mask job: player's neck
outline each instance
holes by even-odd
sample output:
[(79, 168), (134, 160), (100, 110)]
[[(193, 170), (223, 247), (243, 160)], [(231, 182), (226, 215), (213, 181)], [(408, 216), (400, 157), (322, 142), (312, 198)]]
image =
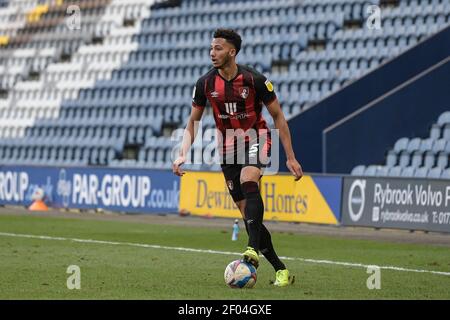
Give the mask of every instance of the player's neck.
[(218, 70), (219, 74), (225, 79), (228, 81), (229, 81), (236, 77), (236, 76), (238, 72), (238, 67), (236, 63), (234, 62)]

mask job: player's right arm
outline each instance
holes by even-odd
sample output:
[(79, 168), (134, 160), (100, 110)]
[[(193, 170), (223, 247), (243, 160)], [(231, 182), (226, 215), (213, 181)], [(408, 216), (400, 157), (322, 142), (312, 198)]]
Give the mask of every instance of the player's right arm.
[(206, 105), (206, 99), (203, 88), (204, 88), (204, 81), (201, 77), (197, 82), (197, 83), (194, 89), (193, 96), (191, 113), (183, 135), (183, 139), (178, 158), (173, 162), (173, 173), (178, 176), (182, 176), (185, 172), (181, 168), (182, 164), (186, 161), (186, 156), (188, 152), (190, 147), (194, 141), (198, 130), (198, 124), (202, 117), (205, 105)]

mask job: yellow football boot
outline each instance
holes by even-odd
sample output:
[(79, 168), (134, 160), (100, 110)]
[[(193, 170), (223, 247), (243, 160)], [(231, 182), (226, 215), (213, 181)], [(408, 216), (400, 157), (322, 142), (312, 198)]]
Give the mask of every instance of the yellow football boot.
[(290, 277), (289, 272), (287, 269), (283, 269), (285, 270), (278, 270), (276, 273), (276, 279), (274, 283), (272, 284), (275, 286), (284, 287), (293, 284), (295, 280), (295, 276)]
[(243, 257), (242, 260), (243, 260), (250, 263), (256, 268), (258, 268), (259, 264), (259, 257), (257, 252), (251, 247), (247, 247), (247, 250), (243, 253)]

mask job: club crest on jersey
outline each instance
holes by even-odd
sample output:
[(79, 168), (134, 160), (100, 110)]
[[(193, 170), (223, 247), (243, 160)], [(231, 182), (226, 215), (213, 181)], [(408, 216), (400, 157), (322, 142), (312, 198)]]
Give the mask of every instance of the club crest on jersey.
[(233, 183), (233, 181), (231, 180), (227, 180), (227, 184), (228, 188), (232, 191), (234, 186)]
[(216, 91), (212, 91), (210, 94), (212, 98), (217, 98), (219, 95), (220, 94)]
[(266, 80), (265, 83), (266, 87), (270, 93), (271, 92), (274, 90), (273, 85), (269, 80)]
[(244, 99), (246, 99), (248, 97), (249, 93), (249, 88), (247, 87), (242, 87), (240, 88), (239, 89), (239, 95)]

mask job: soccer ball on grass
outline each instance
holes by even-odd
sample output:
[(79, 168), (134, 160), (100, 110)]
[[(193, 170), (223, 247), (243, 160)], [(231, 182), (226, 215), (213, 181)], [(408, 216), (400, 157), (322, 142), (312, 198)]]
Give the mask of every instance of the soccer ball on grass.
[(252, 288), (256, 283), (257, 278), (256, 271), (255, 267), (249, 263), (241, 260), (235, 260), (228, 264), (225, 270), (224, 276), (225, 282), (229, 287), (234, 288)]

